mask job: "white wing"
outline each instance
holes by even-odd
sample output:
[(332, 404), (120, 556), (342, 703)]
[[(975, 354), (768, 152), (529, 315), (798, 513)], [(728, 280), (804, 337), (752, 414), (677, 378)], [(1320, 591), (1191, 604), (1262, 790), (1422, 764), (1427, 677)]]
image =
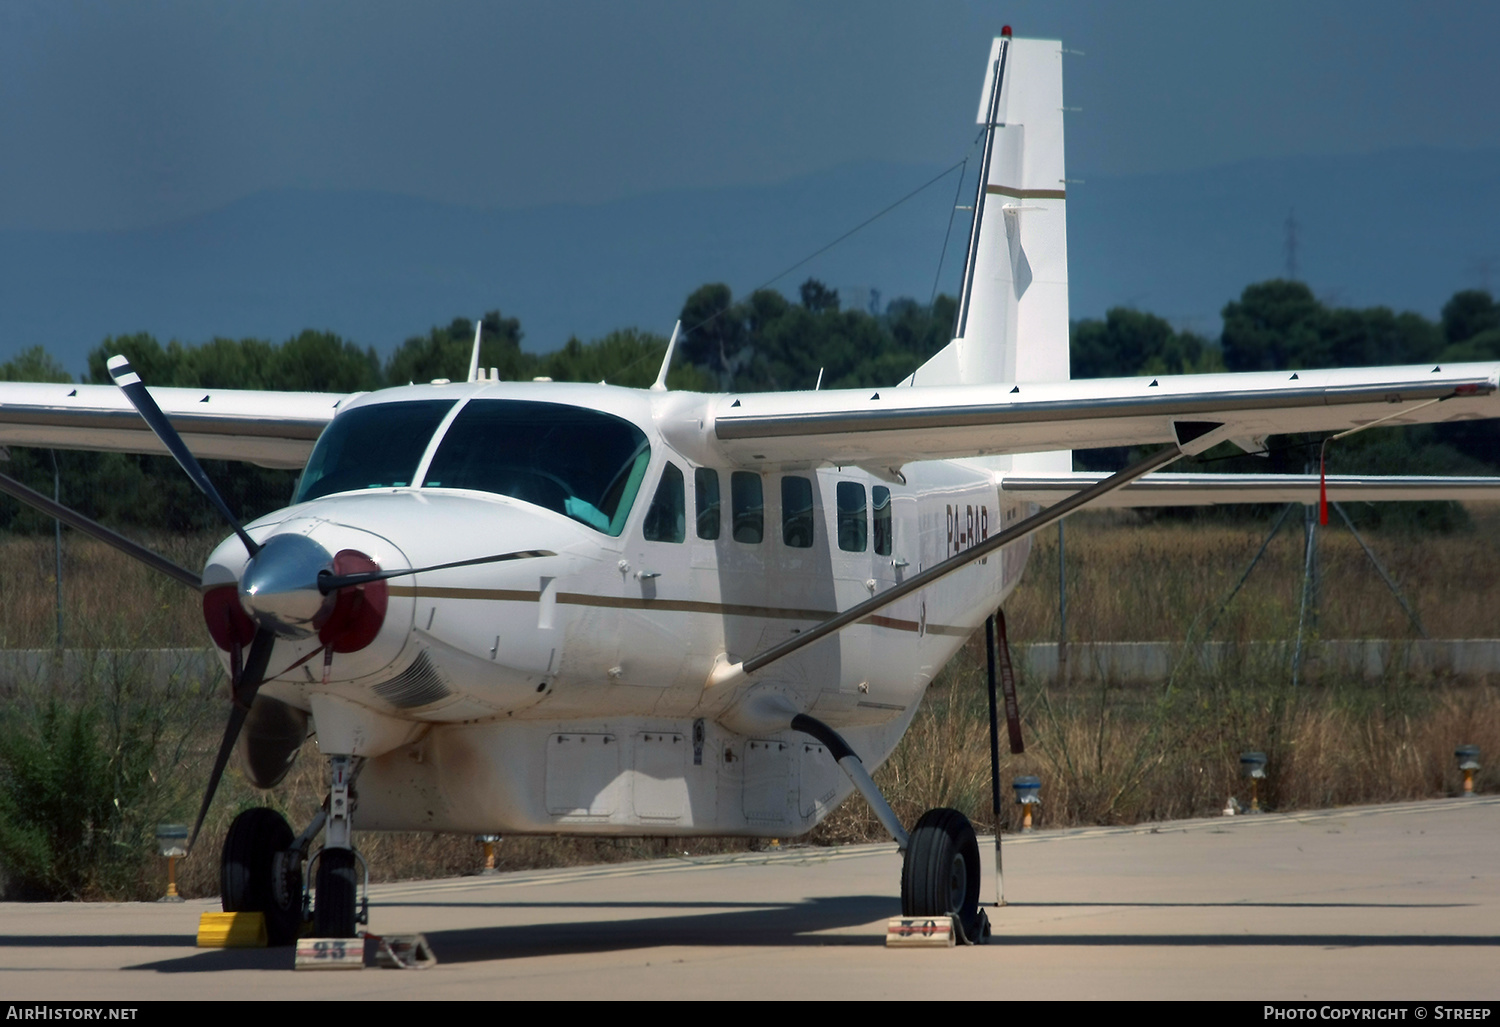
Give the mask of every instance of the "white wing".
[[(304, 465), (320, 433), (349, 395), (302, 392), (169, 388), (151, 388), (151, 393), (197, 458), (244, 460), (266, 467), (298, 468)], [(0, 383), (0, 446), (32, 446), (165, 455), (166, 451), (117, 386), (34, 383)]]
[(1390, 417), (1388, 425), (1430, 423), (1500, 417), (1500, 363), (1101, 379), (1051, 383), (993, 384), (733, 395), (712, 399), (707, 428), (717, 449), (733, 463), (776, 466), (834, 464), (896, 469), (911, 461), (1194, 440), (1187, 450), (1195, 453), (1223, 439), (1346, 429)]
[[(1315, 474), (1232, 474), (1154, 472), (1090, 504), (1095, 508), (1118, 508), (1300, 502), (1313, 505), (1320, 500), (1320, 477)], [(1332, 502), (1372, 502), (1429, 500), (1472, 501), (1500, 501), (1500, 477), (1464, 476), (1329, 475), (1326, 480), (1327, 497)], [(1105, 472), (1075, 472), (1068, 474), (1003, 474), (998, 485), (1005, 496), (1048, 506), (1107, 478)]]

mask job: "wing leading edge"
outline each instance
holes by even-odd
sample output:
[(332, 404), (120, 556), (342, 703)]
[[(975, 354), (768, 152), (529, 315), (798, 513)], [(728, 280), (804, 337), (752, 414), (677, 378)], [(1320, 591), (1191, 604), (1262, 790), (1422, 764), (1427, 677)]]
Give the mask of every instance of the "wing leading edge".
[(1340, 430), (1382, 420), (1397, 425), (1500, 417), (1500, 365), (1473, 363), (1308, 371), (1097, 379), (1052, 383), (992, 384), (719, 396), (710, 402), (712, 440), (730, 460), (748, 465), (857, 464), (897, 468), (910, 461), (1175, 442), (1183, 422), (1215, 426), (1202, 442), (1296, 432)]
[[(1115, 508), (1299, 502), (1311, 505), (1319, 502), (1320, 476), (1313, 474), (1231, 474), (1158, 472), (1143, 477), (1093, 503), (1096, 508)], [(1500, 477), (1468, 476), (1412, 476), (1330, 475), (1326, 480), (1328, 499), (1335, 502), (1375, 502), (1440, 500), (1463, 501), (1500, 501)], [(1075, 472), (1068, 474), (1001, 474), (999, 488), (1005, 496), (1048, 506), (1108, 478), (1106, 472)]]
[[(197, 458), (242, 460), (273, 468), (302, 468), (318, 437), (347, 396), (342, 394), (152, 387), (151, 394)], [(117, 386), (37, 383), (0, 383), (0, 445), (160, 454), (168, 452)]]

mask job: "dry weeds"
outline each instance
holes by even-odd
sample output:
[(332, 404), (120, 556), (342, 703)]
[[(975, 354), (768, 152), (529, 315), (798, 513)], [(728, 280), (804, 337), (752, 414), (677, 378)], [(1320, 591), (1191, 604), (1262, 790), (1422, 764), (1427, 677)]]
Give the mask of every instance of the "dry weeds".
[[(1075, 515), (1066, 525), (1069, 638), (1096, 641), (1182, 641), (1195, 626), (1201, 630), (1250, 563), (1272, 526), (1274, 515), (1261, 522), (1187, 524), (1144, 520), (1132, 511)], [(1477, 504), (1471, 509), (1475, 530), (1445, 535), (1371, 534), (1364, 537), (1434, 638), (1487, 638), (1496, 636), (1495, 611), (1500, 604), (1500, 512)], [(1328, 527), (1318, 529), (1320, 636), (1341, 639), (1414, 637), (1412, 625), (1350, 532), (1334, 514)], [(1219, 619), (1212, 638), (1252, 640), (1287, 639), (1295, 634), (1302, 587), (1305, 554), (1302, 511), (1292, 512), (1239, 593)], [(1038, 534), (1024, 581), (1006, 607), (1013, 640), (1056, 640), (1058, 629), (1058, 535), (1055, 529)]]

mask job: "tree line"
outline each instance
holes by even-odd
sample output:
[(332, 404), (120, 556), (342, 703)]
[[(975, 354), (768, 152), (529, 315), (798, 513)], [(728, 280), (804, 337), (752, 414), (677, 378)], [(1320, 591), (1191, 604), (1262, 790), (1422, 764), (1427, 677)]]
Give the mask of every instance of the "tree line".
[[(1156, 314), (1121, 307), (1071, 325), (1071, 374), (1078, 378), (1500, 359), (1500, 307), (1486, 290), (1459, 291), (1444, 305), (1439, 321), (1386, 308), (1342, 308), (1323, 303), (1302, 282), (1275, 280), (1252, 285), (1223, 309), (1223, 330), (1217, 340), (1176, 328)], [(793, 299), (766, 288), (737, 299), (724, 283), (705, 284), (688, 296), (680, 313), (684, 331), (667, 382), (674, 389), (741, 392), (881, 386), (900, 381), (949, 341), (958, 304), (943, 294), (929, 304), (896, 298), (879, 313), (843, 308), (837, 291), (809, 278)], [(108, 384), (107, 358), (123, 352), (148, 384), (161, 386), (349, 392), (466, 376), (477, 325), (459, 318), (408, 338), (387, 357), (330, 332), (307, 330), (278, 344), (267, 340), (216, 338), (201, 344), (162, 342), (146, 333), (107, 337), (90, 354), (80, 382)], [(217, 527), (214, 515), (170, 458), (16, 448), (0, 469), (50, 494), (55, 457), (64, 502), (108, 523), (179, 531)], [(480, 319), (480, 364), (506, 380), (600, 381), (641, 388), (654, 381), (668, 339), (658, 334), (623, 328), (586, 343), (576, 338), (550, 354), (527, 353), (519, 320), (494, 310)], [(1361, 435), (1335, 448), (1330, 469), (1378, 473), (1492, 473), (1500, 464), (1500, 433), (1490, 421)], [(238, 463), (209, 462), (208, 469), (232, 506), (251, 518), (285, 504), (297, 475)], [(1279, 439), (1264, 458), (1244, 456), (1227, 444), (1205, 454), (1193, 466), (1223, 470), (1301, 471), (1307, 463), (1307, 440)], [(68, 371), (40, 346), (0, 365), (0, 381), (73, 381)], [(13, 502), (0, 502), (0, 531), (50, 530), (50, 522)], [(1124, 458), (1120, 450), (1079, 453), (1080, 466), (1106, 466)]]

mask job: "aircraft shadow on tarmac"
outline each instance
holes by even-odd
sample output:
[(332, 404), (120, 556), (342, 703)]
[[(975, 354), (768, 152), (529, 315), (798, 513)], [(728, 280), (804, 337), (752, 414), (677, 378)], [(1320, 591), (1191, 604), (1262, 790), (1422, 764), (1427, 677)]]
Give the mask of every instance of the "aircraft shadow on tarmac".
[[(883, 930), (857, 935), (831, 935), (816, 933), (875, 923), (900, 912), (890, 895), (812, 898), (796, 904), (715, 902), (460, 903), (384, 902), (375, 910), (397, 906), (562, 909), (634, 909), (668, 911), (666, 915), (620, 919), (516, 924), (423, 932), (440, 963), (462, 963), (528, 956), (627, 950), (672, 945), (695, 946), (777, 946), (884, 945)], [(126, 968), (170, 973), (285, 968), (292, 964), (291, 948), (274, 949), (207, 950), (188, 956), (139, 964)]]
[(1473, 947), (1500, 946), (1500, 935), (1422, 935), (1336, 934), (1136, 934), (1012, 935), (997, 931), (989, 944), (1007, 946), (1169, 947), (1186, 946), (1278, 947), (1283, 946), (1332, 948)]
[[(379, 908), (484, 908), (526, 910), (657, 910), (665, 915), (527, 923), (425, 931), (426, 938), (440, 962), (450, 964), (553, 955), (617, 951), (672, 946), (755, 946), (774, 947), (883, 945), (883, 933), (876, 929), (854, 934), (823, 933), (877, 923), (895, 913), (891, 896), (816, 897), (797, 903), (693, 902), (382, 902)], [(1500, 946), (1500, 934), (1465, 935), (1284, 933), (1068, 934), (1008, 933), (1000, 911), (992, 944), (1003, 946), (1140, 947), (1190, 946), (1367, 948)], [(126, 968), (171, 973), (288, 968), (292, 960), (291, 949), (200, 950), (192, 955), (134, 965)], [(1461, 903), (1066, 903), (1016, 903), (1014, 908), (1088, 907), (1186, 907), (1240, 906), (1270, 908), (1457, 908)], [(184, 936), (11, 937), (0, 939), (0, 945), (184, 946), (192, 943)]]
[(0, 949), (11, 948), (132, 947), (175, 947), (191, 946), (195, 944), (195, 936), (191, 934), (181, 935), (25, 935), (7, 934), (0, 936)]
[[(0, 934), (0, 951), (10, 948), (122, 948), (192, 948), (196, 942), (195, 934), (156, 934), (134, 935), (109, 934), (32, 935)], [(224, 949), (204, 950), (193, 956), (131, 966), (124, 969), (148, 969), (169, 970), (176, 964), (194, 963), (193, 970), (265, 969), (290, 968), (292, 960), (291, 948), (279, 949)]]
[(1469, 908), (1475, 903), (1380, 903), (1358, 902), (1109, 902), (1102, 901), (1095, 902), (1078, 901), (1074, 902), (1039, 902), (1009, 903), (1011, 908), (1215, 908), (1233, 909), (1244, 908), (1309, 909), (1430, 909)]

